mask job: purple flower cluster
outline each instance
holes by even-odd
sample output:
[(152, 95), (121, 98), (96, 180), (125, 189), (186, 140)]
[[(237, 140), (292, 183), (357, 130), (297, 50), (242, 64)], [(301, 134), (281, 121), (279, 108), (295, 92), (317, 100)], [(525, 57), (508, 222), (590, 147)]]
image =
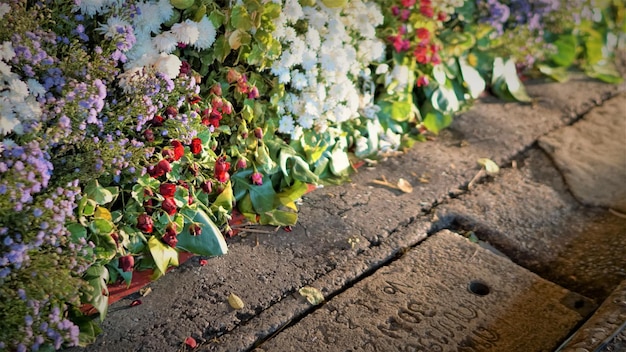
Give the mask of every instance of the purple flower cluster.
[(478, 0), (477, 5), (480, 16), (479, 21), (490, 25), (495, 28), (498, 34), (502, 35), (507, 28), (511, 28), (524, 26), (533, 31), (538, 31), (540, 34), (543, 29), (545, 19), (558, 9), (560, 4), (560, 0), (512, 0), (509, 2), (501, 2), (497, 0)]
[(33, 202), (33, 197), (47, 187), (53, 170), (49, 155), (45, 153), (37, 142), (33, 141), (22, 146), (15, 144), (5, 143), (5, 148), (0, 154), (0, 195), (4, 199), (0, 204), (0, 211), (8, 211), (12, 210), (18, 212), (23, 210), (25, 206)]
[(503, 34), (505, 25), (510, 15), (510, 10), (508, 6), (502, 3), (497, 0), (479, 0), (477, 3), (479, 9), (485, 14), (480, 20), (481, 22), (486, 23), (490, 25), (495, 28), (498, 34)]

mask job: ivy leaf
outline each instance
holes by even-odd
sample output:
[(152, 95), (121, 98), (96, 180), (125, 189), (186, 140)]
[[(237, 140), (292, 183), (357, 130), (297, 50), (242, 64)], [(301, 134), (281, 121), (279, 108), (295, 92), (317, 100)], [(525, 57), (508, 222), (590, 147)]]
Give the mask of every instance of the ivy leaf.
[(347, 145), (345, 138), (341, 136), (332, 150), (330, 157), (330, 170), (334, 175), (339, 176), (343, 176), (347, 174), (351, 165), (349, 160), (348, 155), (345, 149)]
[(442, 112), (436, 110), (432, 109), (425, 109), (426, 113), (425, 112), (423, 123), (426, 128), (433, 133), (438, 134), (441, 130), (450, 125), (452, 121), (451, 115), (442, 113)]
[(478, 71), (473, 67), (469, 65), (464, 57), (459, 57), (458, 62), (463, 80), (463, 85), (466, 86), (471, 97), (474, 99), (478, 98), (485, 89), (486, 84), (485, 81)]
[(84, 300), (85, 301), (93, 306), (100, 314), (100, 320), (103, 321), (106, 316), (108, 308), (108, 292), (107, 283), (109, 279), (109, 272), (105, 267), (99, 264), (94, 264), (86, 270), (83, 278), (89, 285), (91, 289), (83, 294), (87, 295)]
[(554, 67), (544, 64), (537, 64), (537, 68), (539, 69), (541, 73), (559, 82), (566, 82), (569, 78), (569, 74), (566, 67)]
[(159, 273), (155, 273), (157, 277), (165, 273), (167, 269), (170, 265), (174, 266), (178, 266), (178, 252), (173, 248), (161, 242), (156, 236), (152, 236), (148, 241), (148, 247), (157, 269), (158, 269)]
[(248, 12), (246, 8), (242, 6), (233, 6), (231, 14), (231, 22), (233, 27), (241, 31), (249, 31), (252, 27), (252, 21)]
[[(186, 224), (181, 232), (177, 237), (178, 241), (177, 248), (181, 250), (190, 252), (199, 255), (210, 257), (223, 255), (227, 253), (227, 245), (221, 232), (219, 229), (205, 212), (201, 210), (197, 210), (191, 221)], [(200, 234), (196, 236), (192, 235), (189, 229), (190, 225), (194, 223), (199, 225), (202, 230)]]
[(88, 198), (94, 200), (97, 204), (102, 205), (112, 202), (114, 200), (114, 196), (112, 192), (108, 189), (104, 187), (100, 186), (99, 182), (96, 180), (91, 180), (85, 187), (84, 192)]
[(232, 209), (233, 205), (234, 198), (232, 186), (229, 180), (224, 186), (224, 190), (218, 195), (211, 205), (211, 209), (214, 213), (220, 207), (229, 211)]

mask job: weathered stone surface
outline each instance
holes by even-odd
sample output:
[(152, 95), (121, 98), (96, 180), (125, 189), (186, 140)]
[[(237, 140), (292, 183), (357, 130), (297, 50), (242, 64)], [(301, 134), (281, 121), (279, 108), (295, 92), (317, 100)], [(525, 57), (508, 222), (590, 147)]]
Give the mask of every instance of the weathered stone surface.
[[(201, 343), (201, 349), (237, 351), (249, 349), (255, 342), (272, 334), (289, 322), (305, 314), (310, 307), (293, 293), (302, 286), (311, 285), (319, 288), (327, 296), (350, 285), (367, 273), (374, 271), (405, 248), (421, 241), (431, 229), (431, 222), (446, 223), (442, 216), (438, 222), (428, 214), (432, 207), (449, 200), (449, 195), (458, 195), (478, 170), (476, 159), (485, 156), (502, 163), (534, 143), (537, 137), (564, 124), (561, 107), (540, 102), (535, 109), (530, 105), (504, 103), (492, 98), (485, 98), (473, 109), (457, 118), (451, 129), (442, 132), (435, 141), (418, 144), (403, 156), (384, 161), (375, 169), (364, 167), (353, 177), (353, 183), (320, 189), (307, 196), (300, 210), (300, 220), (291, 233), (254, 234), (229, 240), (229, 254), (221, 258), (210, 258), (207, 267), (199, 267), (196, 257), (151, 285), (153, 293), (143, 298), (143, 305), (128, 308), (135, 295), (113, 305), (103, 326), (104, 332), (93, 346), (72, 351), (109, 351), (113, 350), (178, 351), (185, 337), (192, 336)], [(567, 104), (577, 111), (615, 90), (614, 86), (575, 81), (562, 86), (576, 96)], [(412, 194), (406, 194), (372, 184), (372, 180), (383, 175), (393, 182), (401, 177), (410, 181), (415, 189)], [(231, 292), (241, 297), (247, 306), (241, 311), (233, 311), (225, 300)], [(538, 85), (533, 96), (548, 96), (561, 91), (552, 89), (544, 95)], [(595, 86), (593, 96), (579, 88)]]
[(259, 351), (504, 351), (552, 351), (582, 318), (574, 306), (592, 305), (590, 301), (543, 279), (516, 265), (507, 259), (494, 254), (449, 231), (442, 231), (432, 236), (388, 266), (384, 267), (339, 295), (308, 316), (260, 346)]
[(500, 174), (491, 182), (477, 185), (472, 191), (436, 209), (439, 217), (448, 218), (452, 217), (458, 228), (475, 232), (479, 238), (488, 242), (516, 262), (547, 279), (569, 289), (602, 302), (622, 280), (626, 279), (626, 221), (604, 209), (583, 207), (569, 194), (561, 176), (547, 156), (539, 149), (531, 149), (526, 156), (517, 161), (517, 168), (502, 169)]
[(590, 319), (584, 323), (558, 352), (594, 352), (600, 349), (605, 352), (614, 351), (623, 351), (626, 346), (626, 333), (624, 325), (626, 325), (626, 279), (613, 292), (598, 309)]
[(595, 108), (580, 121), (571, 126), (562, 128), (539, 139), (539, 144), (545, 151), (549, 153), (562, 173), (572, 193), (584, 204), (612, 208), (626, 213), (626, 94), (622, 94), (607, 101), (600, 107)]

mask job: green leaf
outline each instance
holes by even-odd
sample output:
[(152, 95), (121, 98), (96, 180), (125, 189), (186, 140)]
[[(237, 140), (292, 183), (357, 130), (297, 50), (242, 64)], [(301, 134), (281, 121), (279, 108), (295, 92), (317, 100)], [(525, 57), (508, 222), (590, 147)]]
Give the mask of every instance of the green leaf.
[(129, 226), (124, 226), (120, 231), (124, 233), (128, 237), (128, 241), (125, 245), (128, 252), (134, 254), (142, 253), (144, 251), (147, 241), (147, 240), (144, 234), (136, 229)]
[(148, 241), (148, 247), (157, 268), (161, 274), (164, 274), (170, 265), (174, 266), (178, 266), (178, 252), (173, 248), (161, 242), (156, 236), (152, 236)]
[[(192, 220), (185, 225), (182, 231), (177, 237), (178, 241), (177, 248), (181, 250), (190, 252), (198, 255), (209, 256), (219, 256), (227, 253), (227, 245), (221, 232), (206, 213), (202, 210), (198, 210)], [(190, 233), (189, 228), (192, 223), (196, 223), (201, 227), (202, 231), (200, 235), (194, 236)]]
[(118, 276), (122, 278), (128, 287), (130, 286), (132, 279), (133, 271), (124, 272), (119, 266), (119, 258), (116, 258), (107, 264), (107, 268), (109, 269), (110, 276), (110, 282), (116, 282)]
[(467, 87), (469, 94), (472, 99), (477, 99), (485, 89), (486, 85), (485, 81), (478, 71), (473, 67), (469, 65), (464, 57), (458, 57), (458, 63), (460, 68), (463, 81), (463, 85)]
[(288, 226), (291, 226), (297, 224), (298, 215), (295, 211), (291, 210), (285, 210), (275, 209), (268, 212), (261, 213), (259, 219), (259, 223), (263, 225)]
[(434, 109), (439, 111), (443, 113), (453, 113), (459, 111), (460, 105), (458, 99), (454, 90), (444, 86), (440, 86), (439, 88), (434, 91), (430, 99), (432, 105)]
[(113, 230), (115, 228), (113, 223), (108, 220), (100, 218), (96, 218), (91, 222), (89, 227), (92, 232), (99, 235), (106, 235), (110, 234)]
[(430, 109), (432, 110), (426, 112), (423, 122), (424, 126), (430, 131), (436, 134), (443, 129), (450, 125), (452, 121), (452, 116), (448, 114), (444, 114), (439, 111)]
[(412, 114), (411, 114), (413, 106), (412, 102), (408, 101), (396, 101), (391, 104), (390, 110), (390, 116), (395, 120), (399, 122), (406, 121), (412, 118)]
[(558, 66), (567, 67), (571, 66), (574, 62), (576, 58), (577, 39), (574, 35), (568, 34), (570, 35), (560, 35), (558, 39), (554, 43), (558, 51), (550, 57), (553, 62)]
[(229, 180), (224, 186), (224, 190), (219, 194), (215, 200), (211, 205), (211, 210), (215, 212), (219, 206), (229, 211), (232, 209), (234, 199), (233, 190)]
[(98, 264), (94, 264), (85, 271), (83, 278), (89, 285), (91, 289), (83, 294), (86, 295), (84, 300), (93, 306), (100, 314), (100, 320), (103, 321), (107, 313), (108, 307), (108, 289), (106, 284), (109, 278), (109, 271), (103, 266)]
[(603, 81), (607, 83), (616, 84), (622, 83), (623, 79), (620, 74), (614, 66), (607, 64), (602, 65), (596, 65), (590, 66), (585, 69), (585, 73), (589, 76)]
[(544, 64), (536, 64), (537, 68), (539, 69), (541, 73), (559, 82), (566, 82), (569, 78), (569, 74), (566, 67), (554, 67)]
[(242, 6), (233, 6), (231, 14), (231, 22), (234, 28), (243, 31), (249, 31), (252, 27), (252, 21), (248, 12), (246, 8)]
[(99, 182), (96, 180), (91, 180), (85, 187), (84, 191), (88, 198), (93, 200), (100, 205), (104, 205), (113, 201), (114, 197), (113, 193), (108, 189), (104, 187), (100, 186)]
[[(81, 315), (77, 316), (72, 316), (71, 319), (72, 322), (79, 327), (79, 347), (86, 347), (92, 344), (96, 341), (98, 335), (102, 334), (102, 330), (93, 317)], [(83, 314), (79, 312), (78, 314)], [(41, 349), (38, 351), (42, 351)]]

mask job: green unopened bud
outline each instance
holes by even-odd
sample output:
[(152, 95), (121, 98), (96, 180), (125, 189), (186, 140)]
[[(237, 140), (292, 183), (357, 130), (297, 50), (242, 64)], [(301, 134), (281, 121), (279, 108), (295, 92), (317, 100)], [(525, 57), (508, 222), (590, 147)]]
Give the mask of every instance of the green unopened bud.
[(329, 8), (343, 8), (347, 4), (348, 0), (322, 0), (322, 3)]
[(170, 0), (171, 4), (176, 8), (182, 10), (184, 10), (190, 7), (194, 4), (194, 0)]

